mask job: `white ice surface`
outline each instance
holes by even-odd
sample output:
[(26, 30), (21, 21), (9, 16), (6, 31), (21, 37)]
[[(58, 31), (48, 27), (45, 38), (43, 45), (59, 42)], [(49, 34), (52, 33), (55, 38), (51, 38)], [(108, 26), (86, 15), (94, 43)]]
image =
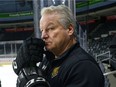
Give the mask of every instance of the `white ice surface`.
[(14, 72), (12, 68), (12, 65), (5, 65), (1, 67), (0, 68), (0, 75), (1, 83), (2, 87), (16, 87), (16, 82), (17, 76)]

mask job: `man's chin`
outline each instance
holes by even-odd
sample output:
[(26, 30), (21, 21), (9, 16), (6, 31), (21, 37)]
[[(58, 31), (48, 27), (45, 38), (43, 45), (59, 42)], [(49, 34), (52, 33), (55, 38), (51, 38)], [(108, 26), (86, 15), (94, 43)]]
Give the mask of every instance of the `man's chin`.
[(48, 46), (46, 46), (46, 49), (50, 51), (51, 51), (51, 48)]

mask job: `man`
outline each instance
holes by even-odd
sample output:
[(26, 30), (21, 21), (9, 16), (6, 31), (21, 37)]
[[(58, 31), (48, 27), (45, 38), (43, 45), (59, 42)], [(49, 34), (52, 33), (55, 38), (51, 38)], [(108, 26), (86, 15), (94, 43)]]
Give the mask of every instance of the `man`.
[[(82, 49), (79, 44), (76, 33), (76, 22), (71, 11), (67, 6), (63, 5), (57, 5), (59, 6), (54, 6), (46, 7), (41, 10), (41, 15), (40, 24), (41, 36), (42, 40), (45, 42), (45, 47), (47, 51), (51, 52), (55, 55), (54, 59), (50, 59), (49, 53), (46, 54), (46, 61), (50, 62), (49, 63), (46, 69), (42, 70), (44, 74), (43, 76), (46, 80), (48, 83), (50, 87), (104, 87), (104, 77), (102, 72), (97, 63), (92, 56), (91, 56)], [(21, 50), (17, 55), (21, 55), (21, 52), (23, 55), (21, 56), (16, 57), (18, 58), (20, 62), (21, 57), (25, 58), (26, 60), (28, 59), (30, 54), (25, 52), (23, 53), (26, 53), (28, 57), (27, 56), (26, 58), (22, 52)], [(43, 66), (45, 65), (44, 61), (40, 64)], [(40, 87), (38, 83), (38, 86), (29, 86), (32, 87)], [(22, 65), (17, 63), (19, 62), (17, 61), (16, 61), (14, 62), (18, 64), (17, 65)], [(27, 79), (28, 76), (29, 75), (25, 75)], [(26, 64), (21, 64), (23, 65), (21, 68)], [(18, 73), (19, 71), (20, 73), (21, 69), (19, 69)], [(20, 77), (18, 80), (22, 81), (21, 80)], [(38, 69), (44, 69), (42, 68), (44, 67), (40, 68)], [(23, 49), (24, 49), (26, 45), (25, 45)], [(30, 40), (33, 42), (35, 41)], [(38, 52), (41, 53), (42, 51)], [(40, 58), (40, 56), (37, 57)], [(14, 70), (18, 71), (15, 69), (14, 69)]]

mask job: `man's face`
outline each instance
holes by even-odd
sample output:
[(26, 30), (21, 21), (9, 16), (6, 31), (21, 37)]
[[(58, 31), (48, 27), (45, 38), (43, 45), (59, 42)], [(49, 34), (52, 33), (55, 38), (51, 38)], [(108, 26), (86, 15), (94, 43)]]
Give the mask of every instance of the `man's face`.
[(48, 15), (43, 15), (40, 20), (40, 29), (42, 34), (41, 37), (45, 42), (46, 46), (47, 49), (54, 53), (56, 53), (56, 54), (61, 52), (65, 50), (68, 43), (70, 39), (70, 35), (71, 36), (73, 32), (72, 29), (66, 29), (58, 22), (59, 16), (58, 16), (54, 14), (46, 14)]

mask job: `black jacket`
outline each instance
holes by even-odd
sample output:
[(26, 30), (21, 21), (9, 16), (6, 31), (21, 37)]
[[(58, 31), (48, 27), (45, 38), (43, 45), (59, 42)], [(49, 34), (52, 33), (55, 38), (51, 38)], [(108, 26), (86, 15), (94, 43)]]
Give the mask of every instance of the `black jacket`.
[(66, 52), (58, 58), (53, 61), (52, 60), (51, 67), (48, 71), (47, 73), (47, 77), (46, 77), (48, 81), (49, 82), (51, 87), (104, 87), (104, 77), (102, 72), (94, 58), (87, 53), (80, 47), (78, 43), (77, 43), (73, 46)]

